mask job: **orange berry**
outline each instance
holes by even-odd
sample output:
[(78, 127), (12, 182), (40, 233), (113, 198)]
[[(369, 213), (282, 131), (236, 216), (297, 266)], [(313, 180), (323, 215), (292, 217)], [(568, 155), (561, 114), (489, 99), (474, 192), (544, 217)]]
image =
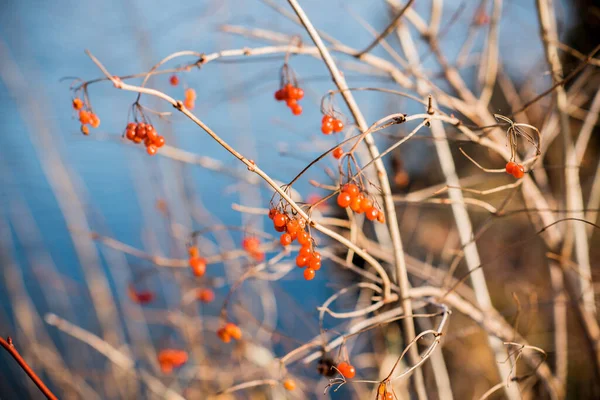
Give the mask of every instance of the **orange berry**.
[(285, 215), (280, 213), (277, 213), (273, 218), (274, 226), (277, 227), (285, 227), (286, 225), (287, 219)]
[(158, 135), (154, 141), (153, 142), (154, 145), (158, 148), (160, 148), (164, 146), (165, 144), (165, 138), (162, 136)]
[(346, 192), (347, 193), (352, 197), (357, 197), (360, 192), (358, 186), (352, 183), (348, 183), (342, 187), (342, 192)]
[(135, 139), (136, 135), (135, 130), (133, 129), (128, 129), (126, 132), (126, 138), (133, 141)]
[(292, 219), (287, 222), (286, 227), (287, 232), (292, 235), (295, 234), (297, 234), (300, 228), (300, 226), (298, 220)]
[(333, 124), (330, 122), (326, 122), (322, 124), (321, 128), (321, 132), (326, 135), (328, 135), (332, 133), (333, 131)]
[(303, 230), (297, 233), (297, 237), (298, 243), (302, 246), (311, 244), (310, 243), (310, 234), (307, 232)]
[(281, 245), (286, 246), (290, 245), (292, 242), (292, 237), (289, 233), (285, 233), (281, 235), (280, 240)]
[(184, 103), (183, 103), (185, 108), (186, 108), (189, 110), (193, 110), (195, 107), (195, 100), (189, 98), (185, 98)]
[[(365, 196), (365, 197), (362, 198), (361, 203), (361, 208), (363, 212), (365, 212), (370, 209), (373, 208), (373, 201), (369, 198)], [(375, 217), (376, 219), (376, 216)]]
[(363, 199), (361, 196), (355, 196), (357, 197), (353, 197), (350, 204), (350, 208), (355, 212), (360, 214), (361, 213), (363, 212), (361, 203)]
[(298, 104), (293, 104), (291, 107), (291, 108), (293, 115), (301, 115), (303, 110), (302, 106)]
[(311, 257), (312, 255), (312, 248), (309, 246), (302, 246), (298, 254), (299, 255), (307, 257)]
[(240, 328), (235, 324), (230, 322), (226, 324), (224, 328), (226, 333), (236, 340), (240, 340), (242, 336), (242, 332)]
[(209, 303), (213, 301), (215, 297), (215, 293), (210, 289), (200, 289), (196, 294), (196, 298), (202, 302), (205, 303)]
[(250, 252), (257, 251), (260, 245), (260, 239), (259, 239), (255, 237), (247, 237), (242, 240), (242, 248), (248, 252)]
[(354, 367), (350, 364), (346, 362), (341, 362), (337, 367), (339, 371), (345, 378), (349, 378), (350, 379), (354, 377), (356, 372)]
[(91, 122), (90, 118), (90, 114), (88, 111), (84, 110), (80, 110), (79, 113), (79, 120), (83, 125), (88, 124)]
[(337, 147), (333, 150), (332, 154), (334, 158), (339, 159), (342, 157), (343, 153), (343, 149), (341, 147)]
[(316, 273), (314, 269), (309, 267), (309, 268), (306, 269), (303, 274), (305, 279), (306, 280), (308, 281), (314, 279), (316, 275)]
[(322, 119), (322, 124), (331, 123), (333, 122), (333, 117), (329, 115), (324, 115)]
[(278, 213), (276, 209), (272, 208), (271, 210), (270, 208), (268, 215), (269, 219), (273, 220), (274, 216)]
[(74, 98), (72, 102), (72, 105), (75, 110), (80, 110), (83, 108), (83, 104), (84, 105), (82, 100), (78, 98)]
[(90, 113), (90, 125), (94, 128), (98, 128), (100, 124), (100, 119), (96, 114), (92, 113)]
[(186, 88), (184, 95), (185, 95), (185, 99), (188, 100), (188, 99), (192, 101), (192, 102), (196, 100), (196, 92), (194, 89), (190, 88), (188, 88), (187, 90)]
[(283, 383), (284, 388), (289, 391), (291, 391), (295, 390), (296, 386), (296, 384), (294, 380), (290, 379), (285, 379)]
[(344, 125), (342, 121), (337, 119), (332, 120), (332, 124), (333, 132), (338, 133), (342, 131), (344, 127)]
[(157, 152), (157, 147), (155, 145), (151, 144), (147, 146), (146, 150), (149, 155), (155, 155)]
[(206, 261), (204, 258), (200, 257), (191, 257), (189, 260), (190, 267), (192, 268), (192, 271), (195, 276), (200, 277), (204, 275), (206, 271)]
[(382, 210), (378, 210), (377, 221), (381, 223), (385, 223), (385, 216), (383, 211)]
[(366, 210), (365, 211), (365, 215), (368, 220), (373, 221), (377, 219), (379, 215), (379, 210), (374, 207), (371, 207)]
[(344, 208), (349, 207), (352, 201), (352, 197), (349, 193), (345, 192), (341, 192), (338, 196), (337, 199), (337, 203), (340, 207)]
[(508, 174), (513, 174), (514, 169), (517, 167), (517, 164), (511, 161), (510, 161), (506, 164), (505, 169)]
[(309, 261), (309, 257), (307, 255), (303, 255), (299, 254), (296, 258), (296, 265), (301, 268), (307, 266)]
[(199, 257), (200, 253), (198, 247), (194, 246), (190, 246), (188, 249), (188, 253), (191, 258), (198, 257)]
[(173, 86), (177, 86), (179, 83), (179, 77), (176, 75), (172, 75), (169, 80), (170, 84)]
[(309, 261), (309, 265), (308, 263), (309, 268), (310, 268), (316, 271), (320, 269), (321, 267), (321, 256), (318, 252), (314, 252), (316, 253), (313, 253)]
[(89, 136), (89, 127), (85, 125), (81, 125), (80, 129), (83, 134), (87, 136), (88, 134)]
[(231, 341), (231, 337), (224, 328), (220, 328), (217, 332), (218, 337), (225, 343), (229, 343)]
[(519, 179), (523, 177), (525, 172), (524, 166), (520, 164), (517, 164), (515, 168), (513, 169), (512, 174), (515, 178)]
[(265, 258), (265, 253), (261, 251), (253, 251), (251, 252), (250, 253), (251, 257), (255, 260), (259, 262), (262, 262)]
[(384, 396), (384, 400), (394, 400), (394, 396), (393, 396), (392, 392), (386, 392)]

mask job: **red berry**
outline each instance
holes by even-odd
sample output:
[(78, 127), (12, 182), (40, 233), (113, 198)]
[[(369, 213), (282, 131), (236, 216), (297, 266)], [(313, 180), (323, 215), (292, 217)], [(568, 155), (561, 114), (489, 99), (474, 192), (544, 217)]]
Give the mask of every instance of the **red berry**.
[(78, 98), (74, 98), (72, 102), (72, 105), (75, 110), (80, 110), (83, 108), (83, 104), (84, 105), (82, 100)]
[(344, 127), (344, 125), (342, 121), (337, 119), (334, 119), (332, 123), (333, 131), (337, 133), (342, 131)]
[(290, 379), (286, 379), (285, 381), (284, 379), (283, 385), (286, 390), (291, 391), (295, 390), (296, 386), (296, 384), (294, 380)]
[(297, 101), (295, 99), (288, 97), (286, 100), (286, 105), (291, 108), (296, 105), (297, 105)]
[(286, 229), (289, 234), (292, 235), (296, 234), (297, 235), (300, 228), (300, 224), (299, 224), (298, 220), (292, 219), (288, 221), (286, 225)]
[(197, 292), (196, 297), (197, 299), (204, 303), (209, 303), (213, 301), (215, 297), (215, 296), (214, 292), (210, 289), (201, 289)]
[(293, 115), (301, 115), (303, 110), (301, 105), (297, 104), (293, 104), (291, 107), (291, 108)]
[(204, 275), (206, 271), (206, 261), (204, 258), (200, 257), (193, 257), (189, 259), (189, 263), (192, 269), (193, 274), (198, 277), (200, 277)]
[(188, 250), (188, 252), (189, 256), (193, 258), (195, 257), (199, 257), (199, 249), (195, 246), (190, 246)]
[(513, 169), (512, 173), (515, 178), (519, 179), (523, 177), (525, 172), (523, 165), (519, 164), (518, 163), (514, 169)]
[(283, 246), (287, 246), (291, 244), (292, 242), (292, 236), (288, 233), (283, 233), (280, 238), (280, 242)]
[(340, 159), (342, 157), (343, 153), (343, 149), (341, 147), (337, 147), (333, 150), (332, 154), (335, 159)]
[(330, 122), (324, 122), (322, 125), (321, 130), (323, 134), (328, 135), (332, 133), (333, 131), (333, 124)]
[(322, 119), (322, 124), (328, 123), (332, 123), (333, 121), (333, 117), (329, 115), (324, 115)]
[(309, 261), (309, 262), (308, 266), (314, 270), (319, 270), (321, 267), (321, 256), (318, 252), (314, 252), (316, 253), (313, 253)]
[(513, 174), (514, 169), (517, 167), (517, 164), (511, 161), (509, 161), (506, 165), (505, 169), (508, 174)]
[(303, 230), (297, 233), (297, 237), (298, 243), (302, 246), (309, 245), (310, 243), (310, 234), (307, 232)]
[[(368, 212), (366, 211), (372, 208), (373, 208), (373, 202), (370, 198), (366, 197), (363, 197), (361, 201), (361, 208), (363, 212)], [(375, 217), (376, 219), (376, 216)]]
[(351, 205), (352, 197), (349, 193), (345, 192), (342, 192), (338, 195), (337, 199), (337, 203), (340, 207), (345, 208)]
[(242, 332), (241, 329), (235, 324), (231, 322), (227, 323), (223, 329), (230, 335), (233, 339), (240, 340), (242, 336)]
[(306, 256), (307, 257), (311, 257), (312, 255), (312, 250), (310, 246), (302, 246), (300, 250), (299, 251), (298, 255)]
[(252, 252), (257, 251), (260, 245), (260, 241), (258, 238), (254, 237), (247, 237), (242, 240), (242, 248), (248, 252)]
[(157, 152), (157, 147), (155, 145), (151, 144), (149, 145), (148, 145), (146, 149), (147, 149), (147, 153), (150, 155), (155, 155)]
[(296, 98), (297, 100), (301, 100), (304, 96), (304, 90), (300, 88), (296, 88)]
[(268, 218), (269, 217), (272, 221), (274, 217), (277, 213), (277, 210), (273, 208), (269, 210)]
[(176, 75), (172, 75), (169, 80), (170, 84), (173, 86), (177, 86), (179, 83), (179, 77)]
[(165, 144), (165, 140), (163, 136), (158, 135), (154, 141), (153, 142), (154, 145), (158, 148), (160, 148), (164, 146)]
[(315, 278), (316, 274), (315, 270), (314, 269), (309, 267), (304, 272), (304, 276), (305, 280), (311, 280)]
[(341, 362), (337, 367), (339, 371), (345, 378), (349, 378), (350, 379), (354, 377), (356, 372), (354, 367), (350, 364), (346, 362)]
[(278, 213), (273, 217), (273, 221), (275, 228), (279, 227), (279, 228), (287, 226), (286, 225), (286, 217), (284, 214)]
[(358, 186), (352, 183), (348, 183), (342, 187), (342, 192), (348, 193), (351, 197), (357, 197), (360, 192)]
[(284, 100), (284, 94), (283, 90), (280, 89), (275, 92), (274, 96), (277, 101), (281, 101)]
[(378, 210), (377, 221), (381, 223), (385, 223), (385, 216), (383, 212), (384, 211)]
[(357, 196), (352, 198), (352, 200), (350, 204), (350, 208), (355, 212), (360, 214), (361, 213), (363, 212), (362, 206), (361, 202), (362, 204), (363, 197), (359, 195)]
[(379, 210), (373, 207), (371, 207), (365, 210), (365, 214), (368, 220), (373, 221), (377, 219), (379, 215)]
[(309, 257), (304, 255), (300, 255), (300, 253), (296, 258), (296, 265), (301, 268), (307, 266), (307, 265), (309, 261)]

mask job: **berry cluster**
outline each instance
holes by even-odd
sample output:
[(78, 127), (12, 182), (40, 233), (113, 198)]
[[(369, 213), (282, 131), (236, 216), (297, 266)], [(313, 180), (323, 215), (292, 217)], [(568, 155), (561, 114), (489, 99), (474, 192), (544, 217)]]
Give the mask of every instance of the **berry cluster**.
[(263, 261), (265, 257), (264, 252), (260, 248), (261, 243), (259, 238), (255, 237), (247, 237), (242, 240), (242, 248), (255, 260), (259, 262)]
[(365, 213), (366, 218), (371, 221), (376, 220), (381, 223), (385, 223), (385, 214), (375, 205), (373, 201), (366, 192), (362, 192), (356, 184), (348, 183), (342, 187), (342, 190), (337, 198), (337, 203), (340, 207), (345, 208), (349, 207), (358, 214)]
[(215, 300), (215, 294), (211, 289), (205, 288), (203, 289), (198, 289), (196, 292), (196, 299), (202, 302), (203, 303), (209, 303)]
[(137, 291), (133, 285), (128, 285), (128, 295), (131, 300), (135, 303), (140, 304), (147, 304), (154, 300), (155, 296), (153, 292), (149, 291)]
[(394, 400), (394, 394), (391, 392), (387, 390), (387, 386), (385, 383), (381, 383), (378, 388), (377, 400)]
[(240, 328), (235, 324), (230, 322), (225, 324), (222, 328), (220, 328), (217, 332), (218, 337), (225, 343), (228, 343), (232, 340), (230, 339), (239, 340), (242, 338), (242, 332)]
[(342, 375), (346, 378), (351, 379), (355, 376), (356, 372), (355, 367), (349, 363), (344, 361), (337, 365), (337, 368), (341, 375)]
[(337, 133), (341, 132), (344, 128), (344, 124), (341, 120), (337, 119), (330, 115), (323, 115), (322, 121), (321, 132), (326, 135), (333, 133)]
[(201, 277), (205, 274), (206, 270), (207, 263), (205, 258), (200, 257), (199, 249), (195, 246), (190, 246), (188, 250), (189, 257), (188, 261), (193, 273), (197, 277)]
[(149, 155), (155, 155), (160, 147), (164, 146), (165, 140), (163, 136), (159, 136), (152, 124), (131, 122), (127, 125), (125, 134), (124, 136), (135, 143), (140, 143), (143, 141), (146, 147), (146, 150)]
[(166, 374), (170, 374), (174, 369), (179, 367), (186, 363), (188, 359), (188, 355), (185, 351), (181, 350), (173, 349), (164, 349), (159, 352), (158, 357), (158, 361), (160, 365), (162, 372)]
[(507, 173), (512, 175), (516, 178), (519, 179), (523, 177), (525, 172), (525, 169), (523, 165), (515, 163), (511, 161), (509, 161), (506, 165), (505, 169)]
[(89, 135), (89, 129), (88, 124), (94, 128), (98, 128), (100, 124), (100, 120), (99, 117), (86, 107), (83, 101), (79, 98), (75, 98), (72, 102), (73, 108), (77, 111), (79, 111), (78, 115), (81, 126), (81, 132), (86, 135)]
[(294, 115), (300, 115), (302, 112), (302, 106), (297, 102), (304, 97), (304, 92), (301, 88), (294, 86), (290, 83), (287, 83), (281, 88), (275, 92), (274, 96), (277, 101), (285, 101), (287, 106), (289, 107)]
[(189, 110), (193, 110), (195, 106), (196, 95), (196, 91), (191, 88), (189, 88), (185, 90), (184, 95), (184, 106)]
[(295, 239), (302, 246), (296, 258), (296, 265), (301, 268), (308, 267), (304, 272), (304, 279), (309, 280), (314, 279), (317, 271), (321, 268), (321, 256), (319, 252), (314, 251), (312, 235), (305, 230), (306, 226), (305, 220), (300, 218), (295, 219), (290, 217), (284, 212), (280, 212), (274, 208), (269, 211), (269, 218), (273, 220), (275, 230), (279, 232), (283, 232), (280, 238), (280, 243), (284, 246), (289, 246)]

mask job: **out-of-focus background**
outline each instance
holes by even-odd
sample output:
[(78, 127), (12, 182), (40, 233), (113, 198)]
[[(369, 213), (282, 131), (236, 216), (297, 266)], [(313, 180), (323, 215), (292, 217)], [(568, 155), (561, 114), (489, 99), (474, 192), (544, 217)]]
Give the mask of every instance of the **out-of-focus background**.
[[(118, 91), (105, 82), (89, 86), (90, 99), (102, 122), (89, 136), (82, 135), (71, 102), (70, 86), (74, 79), (91, 80), (102, 75), (83, 50), (89, 49), (115, 76), (143, 72), (168, 54), (185, 49), (209, 54), (220, 50), (264, 46), (271, 42), (232, 33), (236, 28), (258, 28), (309, 39), (302, 28), (284, 17), (266, 2), (225, 0), (192, 2), (84, 1), (3, 1), (0, 11), (0, 336), (10, 336), (31, 365), (61, 398), (87, 398), (81, 393), (94, 393), (100, 398), (151, 398), (155, 395), (135, 380), (117, 383), (119, 369), (91, 347), (45, 323), (49, 312), (99, 336), (130, 356), (139, 375), (146, 370), (187, 398), (202, 398), (235, 382), (244, 364), (242, 352), (234, 354), (229, 377), (211, 361), (226, 358), (209, 329), (174, 321), (180, 313), (197, 324), (214, 324), (233, 282), (249, 265), (239, 259), (209, 266), (207, 280), (193, 283), (186, 268), (160, 267), (96, 241), (93, 234), (111, 238), (155, 256), (186, 259), (186, 239), (191, 231), (221, 224), (273, 232), (265, 217), (232, 209), (232, 204), (266, 208), (273, 193), (188, 119), (176, 113), (164, 118), (150, 117), (169, 145), (188, 152), (188, 163), (161, 155), (153, 157), (121, 138), (135, 94)], [(287, 182), (315, 157), (335, 145), (339, 138), (320, 134), (320, 97), (335, 87), (321, 59), (295, 55), (289, 59), (305, 91), (304, 112), (298, 118), (272, 96), (278, 87), (283, 54), (222, 60), (180, 75), (181, 84), (170, 87), (167, 74), (150, 78), (149, 85), (180, 99), (186, 86), (197, 90), (196, 115), (278, 181)], [(520, 331), (530, 342), (546, 350), (552, 363), (551, 306), (544, 247), (524, 213), (497, 220), (479, 242), (495, 307), (512, 323), (518, 314)], [(295, 270), (278, 281), (253, 281), (235, 294), (232, 303), (244, 306), (234, 314), (247, 321), (253, 318), (277, 329), (271, 350), (278, 357), (319, 333), (316, 307), (335, 291), (354, 282), (357, 277), (327, 264), (313, 282), (305, 282)], [(504, 0), (498, 42), (502, 71), (526, 97), (549, 87), (551, 83), (541, 44), (535, 1)], [(300, 1), (316, 27), (354, 49), (362, 48), (373, 40), (371, 30), (382, 31), (393, 15), (385, 1)], [(429, 263), (449, 266), (458, 242), (451, 213), (446, 205), (399, 205), (400, 225), (408, 255)], [(477, 398), (492, 385), (494, 359), (486, 352), (461, 352), (462, 345), (483, 346), (483, 338), (465, 318), (456, 314), (448, 340), (459, 344), (445, 348), (455, 399)], [(427, 131), (389, 155), (385, 165), (398, 177), (393, 190), (402, 195), (443, 181)], [(561, 41), (585, 54), (599, 41), (600, 10), (593, 2), (563, 0), (556, 4)], [(568, 398), (591, 398), (600, 394), (586, 341), (577, 318), (570, 314)], [(470, 30), (475, 29), (472, 21), (482, 4), (489, 10), (492, 2), (444, 0), (440, 46), (454, 64)], [(360, 92), (355, 95), (369, 123), (393, 112), (422, 113), (422, 106), (378, 92)], [(0, 399), (40, 398), (40, 394), (6, 353), (0, 357)], [(384, 74), (340, 54), (340, 65), (351, 87), (399, 88)], [(191, 348), (190, 362), (175, 375), (163, 376), (155, 363), (155, 352), (164, 347)], [(307, 200), (329, 194), (309, 183), (311, 179), (330, 183), (327, 172), (337, 170), (330, 156), (293, 186)], [(201, 250), (214, 255), (239, 248), (243, 233), (233, 230), (201, 237)], [(449, 89), (426, 42), (415, 34), (424, 69), (443, 90)], [(598, 138), (594, 136), (580, 175), (585, 199), (590, 195), (596, 167)], [(485, 35), (478, 35), (461, 71), (467, 83), (477, 88), (477, 66)], [(319, 396), (325, 386), (311, 366), (293, 371), (307, 380), (298, 398)], [(459, 175), (493, 186), (502, 178), (489, 178), (456, 152)], [(183, 301), (182, 295), (199, 285), (215, 289), (216, 301), (205, 306)], [(127, 293), (130, 286), (154, 292), (158, 299), (146, 307), (132, 303)], [(554, 194), (561, 193), (561, 157), (555, 156), (548, 168)], [(510, 105), (496, 94), (489, 107), (496, 113), (511, 115)], [(145, 98), (144, 106), (169, 113), (173, 109), (155, 98)], [(598, 233), (590, 238), (592, 268), (597, 272)], [(432, 1), (417, 1), (413, 8), (427, 20)], [(527, 239), (503, 258), (497, 257), (501, 245)], [(472, 214), (475, 229), (487, 223), (489, 215), (476, 210)], [(479, 159), (490, 155), (471, 143), (464, 147)], [(566, 74), (581, 62), (565, 55)], [(354, 390), (344, 388), (328, 396), (343, 398)], [(371, 53), (390, 60), (382, 45)], [(377, 140), (384, 148), (392, 142), (382, 134)], [(287, 2), (274, 0), (273, 4), (291, 12)], [(398, 38), (390, 34), (389, 44), (399, 50)], [(331, 202), (320, 211), (336, 214)], [(194, 60), (190, 58), (168, 64), (174, 67)], [(403, 126), (392, 133), (405, 134)], [(455, 152), (461, 143), (450, 143)], [(588, 100), (578, 108), (589, 109)]]

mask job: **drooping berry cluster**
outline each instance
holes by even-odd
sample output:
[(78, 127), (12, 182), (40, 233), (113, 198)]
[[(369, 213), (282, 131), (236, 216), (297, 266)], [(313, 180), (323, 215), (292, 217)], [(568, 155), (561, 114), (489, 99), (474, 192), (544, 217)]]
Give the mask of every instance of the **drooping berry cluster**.
[(188, 250), (189, 257), (188, 261), (193, 273), (197, 277), (201, 277), (205, 274), (206, 270), (207, 263), (205, 258), (200, 257), (199, 249), (195, 246), (190, 246)]
[(330, 115), (323, 115), (322, 121), (321, 132), (326, 135), (333, 133), (337, 133), (341, 132), (344, 128), (343, 122), (339, 119), (337, 119)]
[(72, 105), (75, 110), (78, 111), (78, 117), (81, 124), (81, 132), (86, 135), (89, 135), (89, 127), (86, 125), (90, 125), (93, 128), (98, 128), (100, 125), (100, 120), (98, 116), (90, 110), (80, 98), (76, 98), (72, 100)]
[(174, 369), (179, 367), (186, 363), (188, 359), (188, 353), (182, 350), (172, 349), (164, 349), (159, 352), (158, 357), (158, 361), (161, 368), (162, 372), (166, 374), (170, 374)]
[(184, 95), (184, 105), (187, 109), (192, 110), (194, 109), (195, 105), (196, 96), (196, 92), (193, 88), (189, 88), (185, 90)]
[(306, 225), (306, 221), (302, 218), (292, 218), (285, 212), (281, 212), (274, 208), (269, 211), (269, 218), (272, 219), (275, 230), (283, 233), (280, 237), (280, 242), (283, 246), (287, 246), (293, 243), (296, 239), (301, 246), (301, 248), (295, 260), (297, 266), (301, 268), (307, 267), (304, 272), (304, 278), (311, 281), (316, 276), (316, 272), (321, 268), (321, 257), (320, 253), (314, 250), (313, 239), (309, 232), (305, 231)]
[(302, 112), (302, 106), (297, 102), (304, 97), (304, 90), (296, 86), (294, 86), (290, 83), (285, 84), (285, 85), (275, 92), (274, 96), (277, 101), (285, 101), (287, 106), (289, 107), (294, 115), (300, 115)]
[(218, 337), (225, 343), (228, 343), (232, 340), (230, 339), (239, 340), (242, 338), (242, 332), (240, 328), (235, 324), (230, 322), (225, 324), (222, 328), (220, 328), (217, 332)]
[(263, 261), (265, 257), (264, 252), (260, 248), (261, 243), (259, 238), (255, 237), (245, 237), (242, 241), (242, 248), (255, 260), (259, 262)]
[(506, 165), (505, 169), (507, 173), (512, 175), (516, 178), (519, 179), (523, 177), (525, 172), (525, 169), (523, 165), (515, 163), (511, 161), (509, 161)]
[(155, 155), (160, 147), (164, 147), (165, 141), (164, 136), (159, 136), (152, 124), (131, 122), (127, 125), (124, 137), (136, 143), (144, 142), (148, 155)]
[(337, 367), (338, 371), (346, 378), (351, 379), (355, 376), (356, 372), (355, 367), (349, 363), (344, 361), (340, 363), (339, 363)]
[(337, 203), (340, 207), (345, 208), (350, 207), (352, 211), (359, 214), (364, 213), (367, 219), (371, 221), (376, 220), (381, 223), (385, 223), (385, 215), (374, 203), (367, 193), (360, 190), (358, 186), (352, 183), (348, 183), (343, 186), (341, 191), (337, 198)]

